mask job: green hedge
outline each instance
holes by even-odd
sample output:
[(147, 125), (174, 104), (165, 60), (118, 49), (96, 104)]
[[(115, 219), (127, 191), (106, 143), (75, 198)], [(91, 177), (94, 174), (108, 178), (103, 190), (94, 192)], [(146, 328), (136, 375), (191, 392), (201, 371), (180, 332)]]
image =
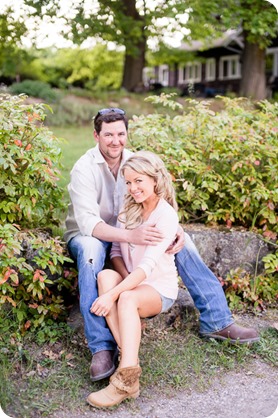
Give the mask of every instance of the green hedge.
[(277, 216), (278, 190), (278, 143), (277, 139), (278, 129), (278, 103), (272, 104), (266, 101), (258, 103), (256, 107), (246, 99), (241, 98), (237, 99), (222, 98), (222, 111), (216, 112), (210, 109), (210, 102), (188, 99), (184, 107), (170, 99), (171, 95), (152, 96), (148, 100), (174, 108), (178, 108), (179, 114), (173, 117), (158, 114), (136, 117), (130, 122), (130, 142), (134, 149), (149, 149), (160, 154), (172, 175), (176, 189), (181, 222), (197, 222), (224, 224), (229, 227), (238, 225), (250, 228), (255, 227), (259, 229), (269, 238), (275, 238), (278, 229)]
[(25, 94), (32, 97), (40, 98), (49, 102), (54, 102), (58, 99), (58, 95), (52, 88), (48, 83), (36, 80), (25, 80), (21, 82), (14, 83), (9, 87), (9, 91), (13, 94), (17, 95), (21, 94)]
[(4, 312), (11, 309), (16, 316), (20, 327), (23, 332), (30, 328), (37, 327), (43, 325), (46, 319), (55, 319), (64, 318), (66, 313), (62, 291), (66, 289), (74, 290), (71, 284), (75, 275), (75, 270), (71, 268), (72, 262), (67, 256), (64, 246), (60, 240), (51, 236), (51, 228), (60, 225), (60, 214), (64, 207), (62, 196), (62, 189), (58, 186), (61, 151), (58, 145), (58, 140), (42, 123), (45, 117), (45, 105), (41, 104), (31, 105), (25, 103), (25, 96), (20, 97), (0, 96), (0, 260), (0, 305), (4, 306)]

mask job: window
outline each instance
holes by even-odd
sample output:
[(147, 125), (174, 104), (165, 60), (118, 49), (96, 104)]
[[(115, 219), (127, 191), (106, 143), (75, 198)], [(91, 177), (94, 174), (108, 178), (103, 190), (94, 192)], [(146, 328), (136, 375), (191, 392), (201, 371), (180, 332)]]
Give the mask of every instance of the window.
[(219, 67), (219, 78), (223, 80), (226, 79), (233, 79), (240, 78), (241, 74), (241, 68), (239, 60), (239, 55), (234, 55), (232, 56), (225, 56), (220, 58)]
[(151, 81), (155, 79), (155, 75), (154, 68), (152, 67), (144, 67), (143, 70), (142, 79), (144, 86), (148, 87), (149, 86)]
[(188, 63), (184, 66), (179, 68), (179, 82), (180, 84), (192, 82), (200, 82), (201, 80), (201, 63), (199, 62), (191, 62), (193, 63)]
[(158, 82), (165, 86), (165, 87), (169, 85), (169, 70), (168, 65), (161, 65), (159, 66), (158, 75)]
[(216, 63), (214, 58), (211, 58), (206, 60), (206, 80), (209, 81), (214, 81), (216, 76)]
[(278, 75), (278, 49), (276, 46), (275, 48), (271, 48), (267, 49), (266, 64), (266, 69), (267, 73), (273, 75), (271, 76), (277, 77)]

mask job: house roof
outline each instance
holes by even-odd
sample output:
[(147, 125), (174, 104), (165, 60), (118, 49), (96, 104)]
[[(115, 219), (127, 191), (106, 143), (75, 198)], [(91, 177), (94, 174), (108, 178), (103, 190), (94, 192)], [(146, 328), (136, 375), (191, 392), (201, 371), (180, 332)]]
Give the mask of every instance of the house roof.
[(236, 43), (241, 48), (243, 48), (243, 40), (241, 35), (242, 31), (241, 29), (239, 30), (229, 30), (224, 33), (223, 36), (210, 41), (193, 41), (186, 43), (182, 43), (180, 47), (181, 50), (195, 52), (193, 51), (207, 50), (213, 48), (226, 47), (230, 45), (232, 43)]

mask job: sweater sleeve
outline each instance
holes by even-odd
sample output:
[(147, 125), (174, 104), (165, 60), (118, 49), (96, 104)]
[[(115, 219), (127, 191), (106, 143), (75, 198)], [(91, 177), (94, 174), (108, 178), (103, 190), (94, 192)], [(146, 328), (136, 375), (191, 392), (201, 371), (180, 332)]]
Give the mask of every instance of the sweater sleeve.
[(156, 227), (163, 233), (164, 237), (163, 241), (158, 244), (154, 246), (147, 246), (142, 259), (137, 266), (143, 269), (147, 277), (149, 276), (161, 257), (165, 252), (169, 246), (173, 241), (176, 235), (178, 227), (178, 215), (172, 207), (166, 203), (166, 205), (163, 205), (158, 212), (156, 222)]
[(110, 259), (114, 258), (115, 257), (122, 257), (122, 255), (120, 247), (120, 243), (118, 242), (113, 242), (112, 247), (110, 253)]

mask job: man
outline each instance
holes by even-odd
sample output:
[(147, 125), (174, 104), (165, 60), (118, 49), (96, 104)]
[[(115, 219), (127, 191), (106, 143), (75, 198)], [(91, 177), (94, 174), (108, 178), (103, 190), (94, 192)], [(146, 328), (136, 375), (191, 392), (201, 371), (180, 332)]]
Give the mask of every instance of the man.
[[(121, 208), (125, 191), (124, 179), (120, 174), (120, 167), (132, 153), (125, 148), (127, 140), (128, 121), (124, 110), (117, 108), (101, 109), (94, 118), (94, 137), (97, 143), (95, 147), (87, 151), (75, 164), (71, 173), (71, 181), (68, 188), (71, 201), (66, 222), (67, 231), (65, 235), (70, 254), (77, 262), (79, 274), (80, 309), (84, 318), (86, 339), (93, 356), (90, 368), (90, 376), (93, 381), (101, 380), (111, 375), (115, 370), (115, 363), (117, 355), (117, 349), (115, 341), (103, 317), (92, 314), (89, 309), (98, 295), (97, 284), (97, 274), (103, 269), (106, 258), (109, 254), (112, 242), (126, 242), (142, 245), (146, 244), (155, 245), (163, 238), (160, 232), (155, 226), (141, 226), (133, 230), (124, 230), (115, 227), (118, 214)], [(197, 250), (189, 236), (180, 229), (175, 243), (167, 251), (176, 254), (176, 265), (179, 274), (191, 295), (200, 313), (200, 335), (204, 337), (243, 343), (249, 343), (260, 340), (255, 329), (240, 327), (234, 323), (222, 288), (218, 280), (203, 262)]]

